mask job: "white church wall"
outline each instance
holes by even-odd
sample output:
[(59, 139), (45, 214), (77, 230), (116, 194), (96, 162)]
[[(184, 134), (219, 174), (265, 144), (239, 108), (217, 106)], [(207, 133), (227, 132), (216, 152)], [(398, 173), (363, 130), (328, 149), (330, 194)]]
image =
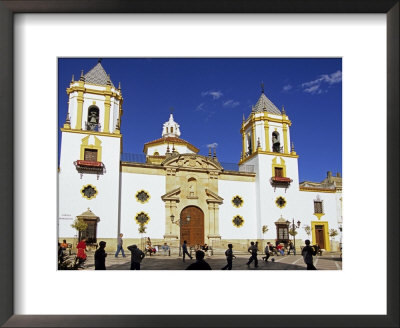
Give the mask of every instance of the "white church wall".
[[(122, 172), (121, 183), (121, 231), (124, 235), (125, 238), (139, 238), (141, 237), (138, 231), (139, 226), (136, 221), (135, 218), (137, 214), (143, 211), (151, 218), (146, 226), (147, 230), (144, 236), (151, 236), (151, 238), (162, 239), (165, 232), (165, 204), (161, 199), (161, 195), (165, 194), (165, 176), (163, 175), (140, 174), (134, 173)], [(145, 190), (150, 196), (150, 199), (144, 204), (140, 203), (136, 198), (136, 193), (141, 190)]]
[[(224, 203), (219, 208), (219, 216), (220, 232), (222, 239), (243, 239), (256, 238), (257, 217), (256, 213), (255, 190), (254, 182), (231, 181), (223, 180), (218, 180), (218, 194), (224, 199)], [(232, 199), (238, 195), (243, 199), (243, 206), (238, 208), (232, 205)], [(236, 215), (240, 215), (244, 220), (244, 224), (239, 228), (235, 226), (232, 221)]]
[[(106, 171), (103, 175), (99, 175), (98, 180), (96, 174), (84, 174), (81, 176), (76, 169), (73, 162), (80, 159), (80, 151), (82, 140), (88, 134), (68, 133), (63, 131), (62, 135), (59, 180), (59, 215), (62, 219), (59, 222), (59, 236), (68, 238), (75, 237), (76, 231), (69, 226), (75, 218), (90, 208), (92, 212), (100, 218), (97, 227), (97, 236), (105, 238), (114, 238), (117, 234), (118, 206), (119, 180), (119, 159), (120, 139), (97, 136), (102, 142), (102, 161), (105, 165)], [(80, 192), (84, 186), (89, 184), (96, 188), (98, 193), (95, 197), (90, 199), (84, 198)]]
[[(155, 152), (158, 152), (160, 156), (161, 155), (165, 155), (167, 151), (168, 144), (161, 144), (159, 145), (149, 146), (147, 150), (147, 155), (154, 155)], [(190, 153), (194, 153), (194, 152), (184, 145), (177, 145), (169, 144), (169, 151), (172, 152), (173, 145), (177, 152), (181, 154)]]

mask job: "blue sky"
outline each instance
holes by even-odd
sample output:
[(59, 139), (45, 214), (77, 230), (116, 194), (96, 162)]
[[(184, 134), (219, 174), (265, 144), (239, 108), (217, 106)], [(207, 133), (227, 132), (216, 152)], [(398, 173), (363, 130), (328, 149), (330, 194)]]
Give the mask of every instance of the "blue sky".
[[(102, 64), (115, 86), (121, 81), (122, 93), (124, 98), (121, 131), (123, 135), (123, 151), (127, 153), (142, 154), (144, 143), (160, 138), (163, 124), (168, 118), (172, 106), (175, 120), (180, 124), (181, 138), (188, 141), (200, 149), (200, 154), (208, 155), (208, 145), (217, 144), (217, 155), (220, 162), (238, 163), (242, 147), (240, 130), (243, 113), (247, 118), (260, 95), (262, 81), (266, 96), (280, 109), (284, 106), (287, 114), (292, 122), (290, 133), (299, 157), (299, 180), (322, 181), (325, 177), (327, 171), (342, 172), (342, 63), (340, 58), (239, 58), (102, 58)], [(61, 128), (66, 118), (68, 98), (66, 92), (73, 73), (78, 80), (82, 69), (85, 73), (97, 64), (98, 58), (60, 58), (58, 62), (58, 123)]]

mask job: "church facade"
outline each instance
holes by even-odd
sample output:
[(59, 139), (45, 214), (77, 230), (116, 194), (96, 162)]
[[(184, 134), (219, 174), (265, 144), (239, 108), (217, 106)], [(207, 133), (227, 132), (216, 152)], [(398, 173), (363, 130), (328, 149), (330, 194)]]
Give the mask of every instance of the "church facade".
[[(135, 161), (122, 156), (122, 136), (120, 129), (123, 111), (123, 100), (121, 88), (114, 86), (102, 65), (99, 63), (77, 81), (72, 80), (68, 89), (69, 101), (67, 117), (62, 132), (59, 172), (58, 239), (74, 243), (79, 236), (85, 236), (89, 243), (97, 244), (101, 239), (107, 242), (107, 249), (115, 250), (117, 234), (123, 233), (126, 244), (141, 244), (143, 238), (150, 237), (154, 245), (161, 245), (165, 242), (175, 247), (185, 239), (190, 245), (207, 244), (217, 248), (224, 248), (229, 243), (234, 244), (235, 249), (247, 249), (249, 241), (258, 241), (262, 246), (268, 241), (287, 242), (295, 232), (297, 249), (306, 238), (328, 251), (337, 250), (342, 226), (342, 180), (339, 173), (334, 176), (329, 172), (326, 179), (321, 182), (299, 182), (298, 157), (290, 138), (291, 122), (284, 109), (278, 109), (263, 92), (248, 117), (237, 123), (242, 135), (242, 148), (237, 150), (241, 159), (236, 168), (226, 167), (219, 162), (215, 150), (210, 150), (208, 156), (199, 155), (199, 149), (181, 137), (180, 127), (172, 114), (162, 127), (162, 133), (159, 139), (147, 142), (144, 146), (145, 161)], [(76, 218), (83, 220), (88, 227), (79, 233), (71, 225)], [(335, 241), (329, 236), (332, 229), (340, 232)]]

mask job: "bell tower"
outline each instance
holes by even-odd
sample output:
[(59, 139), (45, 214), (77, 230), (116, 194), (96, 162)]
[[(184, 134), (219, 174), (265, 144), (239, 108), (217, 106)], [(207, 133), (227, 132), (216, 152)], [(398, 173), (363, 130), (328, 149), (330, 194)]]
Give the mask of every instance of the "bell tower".
[(122, 138), (120, 131), (123, 98), (122, 97), (121, 86), (115, 87), (99, 60), (97, 64), (85, 74), (82, 70), (79, 80), (72, 79), (67, 89), (68, 99), (68, 110), (66, 114), (66, 120), (61, 130), (61, 140), (59, 174), (59, 237), (68, 239), (76, 235), (76, 231), (71, 227), (71, 222), (89, 207), (98, 217), (97, 225), (89, 225), (90, 240), (95, 243), (97, 234), (106, 237), (115, 238), (118, 232), (119, 212), (119, 179)]
[[(290, 127), (292, 123), (283, 107), (280, 111), (266, 95), (264, 91), (264, 86), (262, 83), (261, 94), (255, 106), (253, 106), (250, 114), (246, 120), (244, 116), (240, 131), (242, 135), (242, 152), (239, 164), (242, 167), (243, 171), (247, 171), (246, 165), (251, 165), (256, 173), (257, 226), (273, 226), (273, 222), (282, 215), (285, 216), (285, 211), (292, 206), (291, 199), (295, 199), (295, 193), (299, 190), (298, 171), (298, 156), (294, 149), (294, 144), (291, 148)], [(281, 197), (286, 200), (286, 207), (280, 207), (276, 204), (275, 200)], [(258, 238), (262, 238), (261, 231), (257, 231)]]

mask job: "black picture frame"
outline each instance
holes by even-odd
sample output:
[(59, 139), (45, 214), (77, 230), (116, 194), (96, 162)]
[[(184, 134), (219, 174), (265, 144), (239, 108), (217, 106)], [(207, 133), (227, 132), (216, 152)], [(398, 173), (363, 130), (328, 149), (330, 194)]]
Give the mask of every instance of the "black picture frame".
[[(135, 0), (131, 1), (119, 0), (82, 1), (70, 0), (46, 0), (38, 1), (0, 0), (0, 61), (1, 65), (0, 84), (0, 134), (0, 145), (2, 152), (0, 159), (0, 199), (1, 209), (0, 232), (0, 323), (5, 327), (196, 327), (204, 326), (209, 327), (341, 327), (399, 327), (399, 244), (398, 240), (399, 230), (399, 59), (399, 0), (275, 0), (271, 1), (253, 0), (204, 0), (200, 1), (178, 0)], [(385, 13), (387, 18), (387, 202), (387, 315), (371, 315), (367, 316), (355, 315), (292, 315), (288, 316), (272, 315), (233, 316), (211, 315), (155, 315), (151, 316), (137, 315), (102, 316), (92, 315), (14, 315), (13, 278), (13, 241), (13, 192), (13, 176), (19, 173), (14, 171), (13, 116), (13, 16), (17, 13), (92, 13), (104, 13), (298, 13)], [(377, 258), (372, 260), (370, 265), (380, 265)]]

